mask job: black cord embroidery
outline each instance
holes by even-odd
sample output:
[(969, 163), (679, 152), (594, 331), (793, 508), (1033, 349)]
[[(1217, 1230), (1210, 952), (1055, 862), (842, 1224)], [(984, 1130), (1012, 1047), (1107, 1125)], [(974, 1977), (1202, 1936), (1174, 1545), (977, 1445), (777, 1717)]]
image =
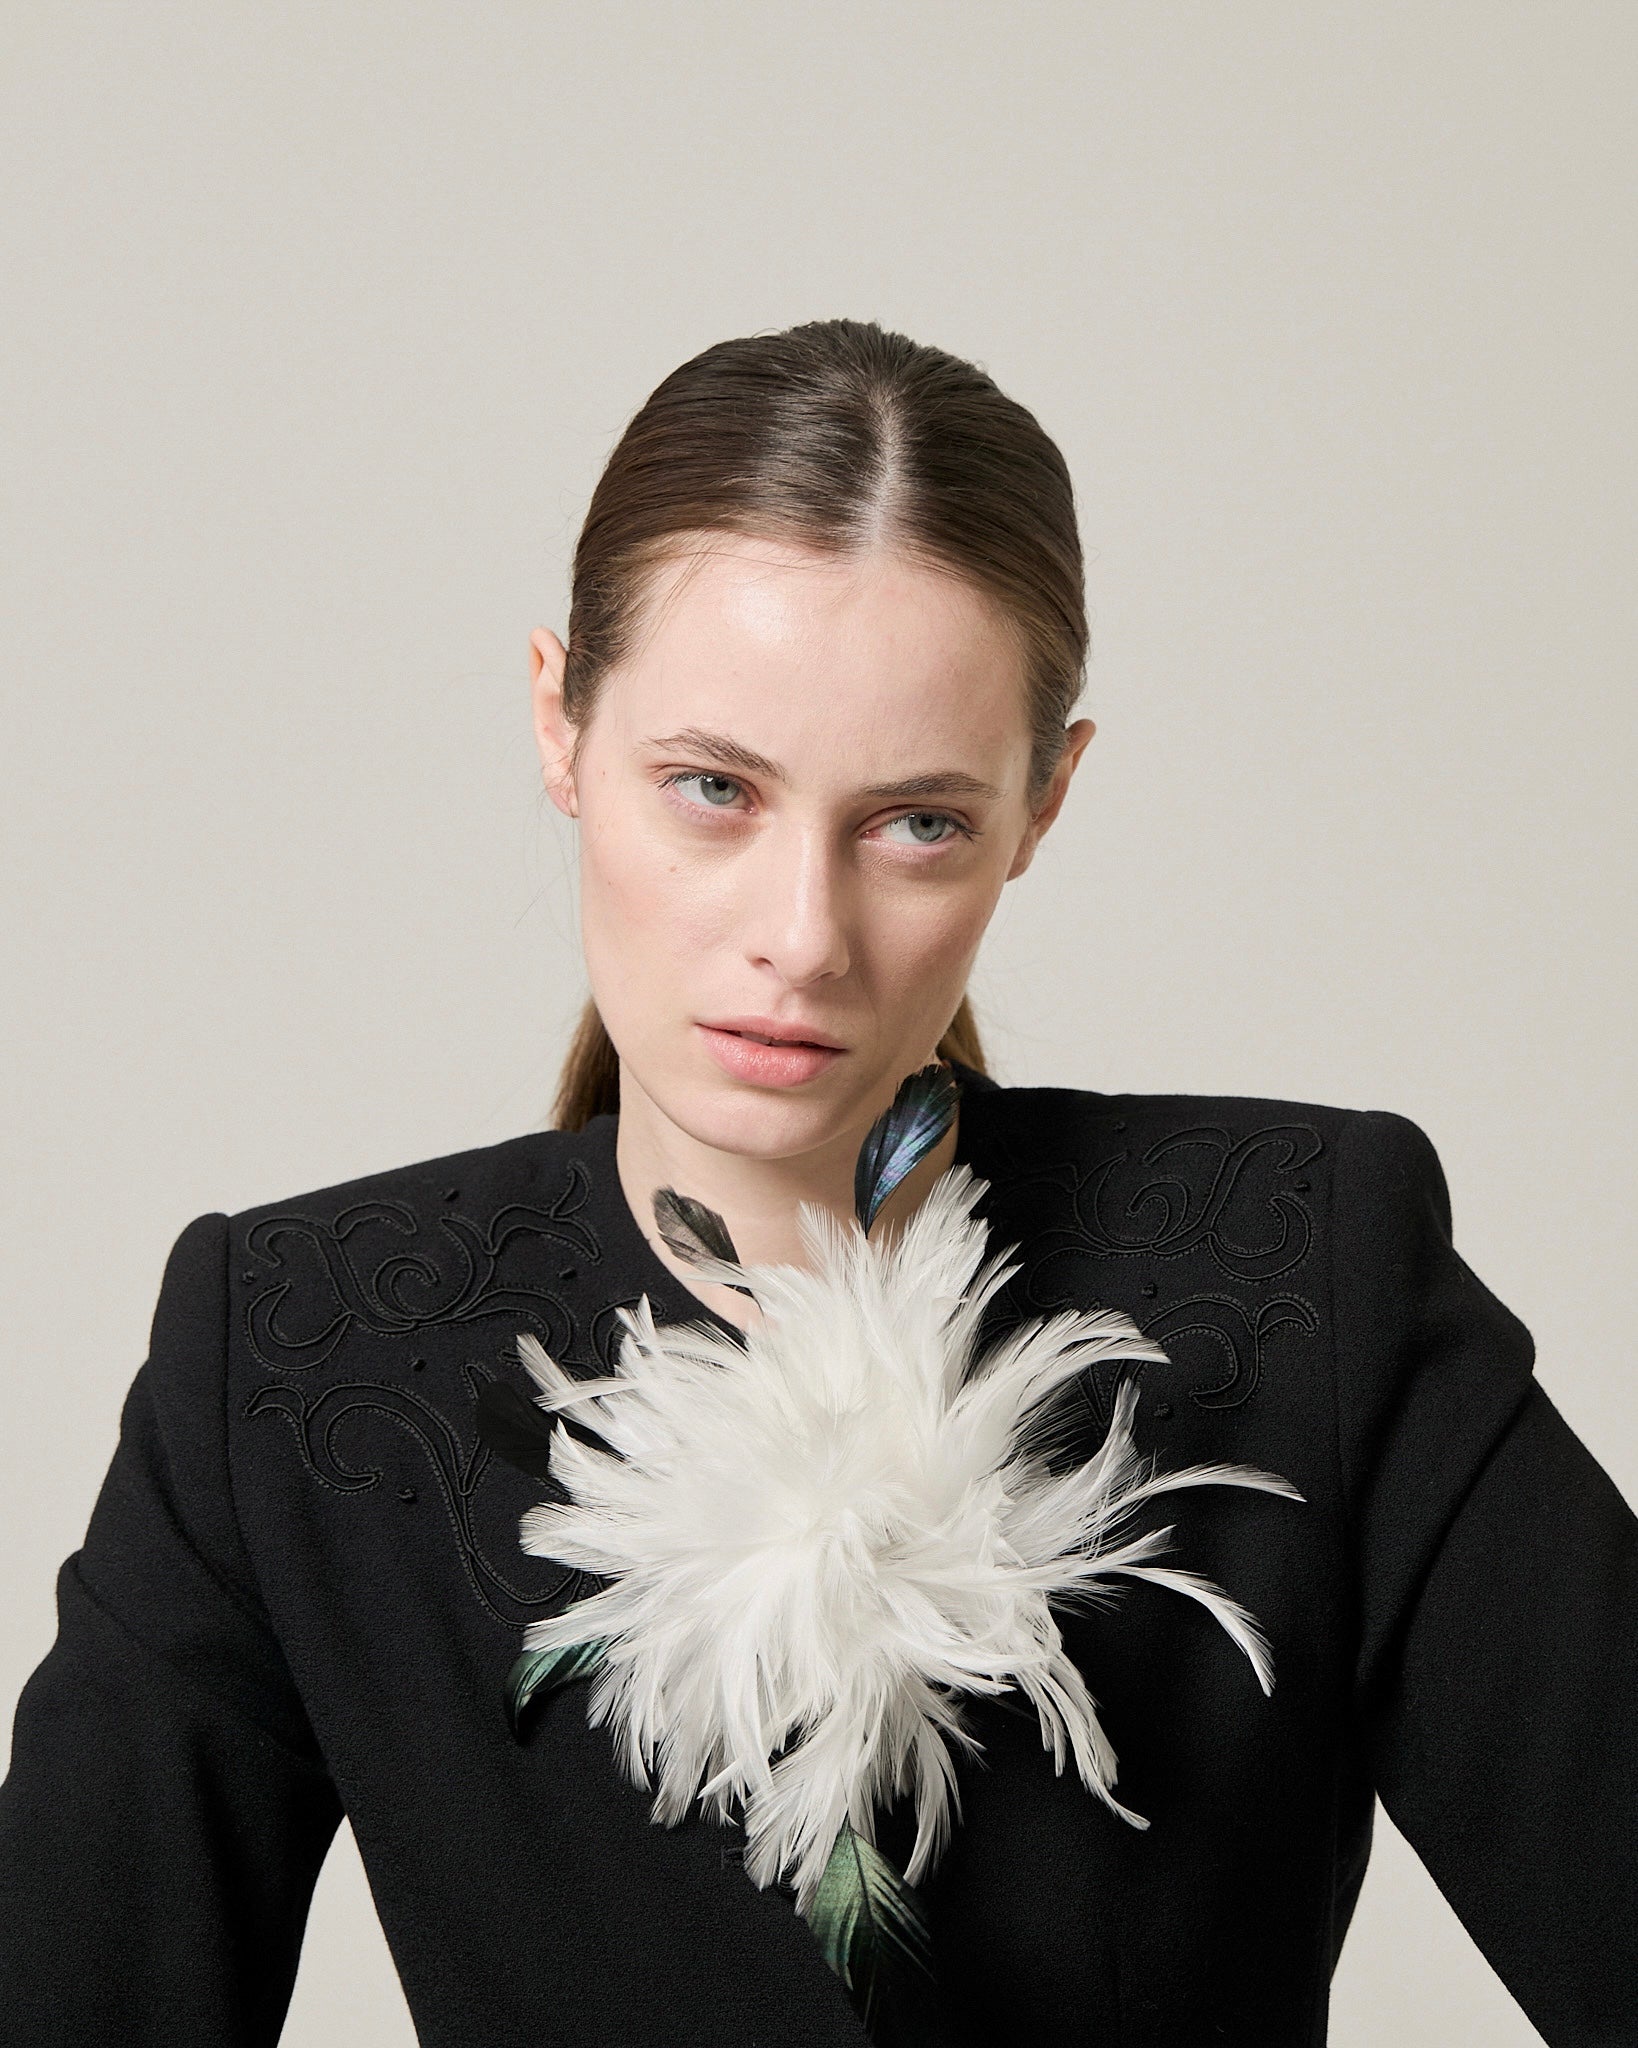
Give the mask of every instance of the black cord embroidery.
[[(252, 1354), (277, 1371), (307, 1370), (326, 1362), (354, 1327), (380, 1335), (402, 1335), (433, 1326), (511, 1311), (539, 1334), (549, 1350), (568, 1344), (573, 1325), (560, 1298), (547, 1288), (506, 1283), (499, 1271), (502, 1255), (518, 1236), (533, 1236), (588, 1264), (601, 1261), (600, 1245), (588, 1225), (575, 1219), (589, 1191), (581, 1162), (570, 1161), (564, 1191), (546, 1208), (509, 1203), (484, 1228), (456, 1213), (438, 1215), (430, 1242), (377, 1257), (368, 1268), (354, 1238), (378, 1245), (383, 1230), (410, 1241), (429, 1238), (414, 1209), (401, 1202), (381, 1201), (354, 1204), (331, 1221), (290, 1212), (260, 1219), (247, 1234), (246, 1248), (273, 1276), (246, 1302), (245, 1325)], [(297, 1303), (308, 1312), (316, 1302), (330, 1311), (317, 1326), (290, 1328), (281, 1323), (281, 1313), (298, 1286)], [(318, 1256), (304, 1261), (308, 1285), (286, 1276), (293, 1252), (303, 1245)]]
[[(583, 1355), (579, 1319), (562, 1287), (604, 1260), (600, 1239), (582, 1213), (590, 1190), (585, 1166), (571, 1158), (558, 1193), (543, 1204), (508, 1202), (485, 1223), (451, 1210), (431, 1216), (401, 1199), (353, 1203), (332, 1218), (290, 1211), (259, 1217), (246, 1231), (239, 1260), (247, 1293), (242, 1321), (251, 1357), (281, 1377), (252, 1391), (240, 1411), (248, 1418), (279, 1413), (290, 1425), (307, 1473), (338, 1496), (377, 1494), (390, 1503), (381, 1465), (356, 1461), (383, 1420), (407, 1434), (424, 1456), (469, 1586), (486, 1613), (513, 1628), (580, 1597), (592, 1582), (568, 1567), (540, 1591), (530, 1591), (492, 1561), (480, 1539), (478, 1505), (493, 1462), (474, 1427), (478, 1389), (498, 1374), (470, 1355), (458, 1367), (468, 1399), (464, 1416), (452, 1417), (422, 1390), (389, 1378), (357, 1376), (316, 1388), (309, 1378), (351, 1339), (398, 1339), (393, 1358), (403, 1376), (425, 1370), (428, 1357), (403, 1358), (405, 1338), (423, 1339), (430, 1357), (449, 1348), (435, 1333), (497, 1318), (507, 1341), (494, 1352), (501, 1374), (527, 1384), (515, 1351), (516, 1336), (529, 1329), (570, 1372), (606, 1370), (619, 1335), (618, 1304), (599, 1304), (590, 1327), (591, 1357)], [(549, 1480), (532, 1488), (536, 1498), (564, 1497)]]
[(1267, 1340), (1275, 1330), (1294, 1327), (1306, 1335), (1316, 1335), (1320, 1321), (1313, 1304), (1295, 1295), (1278, 1295), (1250, 1305), (1225, 1294), (1201, 1294), (1173, 1303), (1144, 1322), (1144, 1332), (1169, 1348), (1179, 1336), (1194, 1334), (1212, 1338), (1226, 1355), (1229, 1370), (1223, 1380), (1189, 1389), (1190, 1398), (1205, 1409), (1225, 1409), (1240, 1406), (1255, 1392), (1261, 1377)]
[[(1305, 1259), (1312, 1241), (1312, 1215), (1295, 1182), (1252, 1195), (1248, 1170), (1255, 1162), (1262, 1171), (1288, 1177), (1311, 1163), (1323, 1148), (1319, 1133), (1307, 1125), (1271, 1125), (1238, 1139), (1218, 1126), (1196, 1126), (1166, 1136), (1143, 1152), (1133, 1173), (1131, 1152), (1123, 1147), (1080, 1171), (1070, 1162), (1009, 1178), (1000, 1191), (1010, 1204), (1025, 1188), (1057, 1189), (1068, 1214), (1059, 1229), (1034, 1234), (1039, 1264), (1050, 1265), (1055, 1249), (1117, 1257), (1169, 1258), (1204, 1249), (1231, 1278), (1268, 1281), (1292, 1270)], [(1254, 1241), (1259, 1221), (1263, 1242)]]
[[(285, 1415), (295, 1430), (304, 1463), (314, 1478), (343, 1494), (356, 1494), (381, 1488), (382, 1467), (349, 1465), (337, 1445), (336, 1432), (344, 1419), (363, 1410), (384, 1416), (408, 1432), (425, 1452), (455, 1536), (463, 1571), (478, 1600), (498, 1621), (513, 1627), (579, 1598), (587, 1582), (583, 1573), (567, 1566), (546, 1590), (532, 1596), (513, 1582), (486, 1556), (474, 1528), (474, 1501), (492, 1457), (475, 1437), (470, 1449), (450, 1420), (428, 1401), (402, 1387), (380, 1382), (345, 1382), (311, 1396), (300, 1386), (279, 1382), (256, 1390), (244, 1407), (247, 1417), (276, 1411)], [(491, 1377), (477, 1361), (468, 1361), (462, 1371), (474, 1400), (479, 1382)], [(555, 1487), (547, 1481), (543, 1497), (553, 1497)]]
[[(1110, 1305), (1112, 1262), (1211, 1261), (1211, 1265), (1235, 1281), (1264, 1283), (1287, 1276), (1303, 1263), (1312, 1246), (1311, 1182), (1301, 1174), (1324, 1150), (1320, 1133), (1306, 1123), (1266, 1125), (1237, 1138), (1222, 1126), (1195, 1124), (1160, 1137), (1135, 1158), (1130, 1148), (1095, 1136), (1089, 1166), (1063, 1159), (1046, 1165), (1012, 1150), (995, 1171), (983, 1206), (995, 1243), (1020, 1242), (1025, 1263), (995, 1298), (996, 1319), (986, 1341), (1023, 1321), (1064, 1310)], [(1209, 1287), (1161, 1302), (1156, 1281), (1141, 1286), (1142, 1305), (1120, 1300), (1144, 1330), (1170, 1349), (1175, 1338), (1204, 1338), (1226, 1361), (1227, 1371), (1188, 1388), (1189, 1399), (1206, 1410), (1237, 1409), (1254, 1394), (1262, 1376), (1269, 1338), (1278, 1330), (1317, 1334), (1320, 1318), (1312, 1303), (1291, 1290), (1249, 1298)], [(1101, 1430), (1108, 1428), (1116, 1381), (1144, 1375), (1142, 1364), (1116, 1362), (1085, 1374), (1078, 1384), (1087, 1411)]]

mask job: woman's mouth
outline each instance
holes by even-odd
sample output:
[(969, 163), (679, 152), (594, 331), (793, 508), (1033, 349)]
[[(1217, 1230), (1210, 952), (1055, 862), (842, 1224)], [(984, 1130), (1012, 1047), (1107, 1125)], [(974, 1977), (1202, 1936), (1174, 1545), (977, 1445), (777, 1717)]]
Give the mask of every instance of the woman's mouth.
[(762, 1086), (785, 1087), (799, 1085), (824, 1072), (842, 1056), (845, 1049), (833, 1043), (778, 1036), (745, 1024), (702, 1024), (697, 1025), (713, 1058), (732, 1077)]

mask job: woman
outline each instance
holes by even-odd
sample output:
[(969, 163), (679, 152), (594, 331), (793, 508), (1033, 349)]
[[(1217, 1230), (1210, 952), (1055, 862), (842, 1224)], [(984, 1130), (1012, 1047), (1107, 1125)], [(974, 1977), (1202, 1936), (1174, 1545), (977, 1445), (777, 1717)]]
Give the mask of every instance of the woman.
[[(1562, 2048), (1638, 2039), (1638, 1521), (1533, 1377), (1530, 1337), (1453, 1250), (1445, 1182), (1427, 1137), (1399, 1116), (1292, 1102), (998, 1087), (988, 1076), (964, 984), (1002, 887), (1025, 871), (1094, 730), (1072, 715), (1086, 646), (1079, 544), (1066, 465), (1035, 421), (972, 366), (869, 325), (832, 321), (713, 347), (664, 380), (615, 447), (578, 541), (568, 636), (534, 635), (534, 713), (546, 790), (579, 825), (588, 1006), (550, 1130), (188, 1226), (177, 1242), (85, 1545), (60, 1568), (58, 1640), (23, 1690), (0, 1812), (4, 2003), (19, 2043), (272, 2043), (284, 2019), (313, 1882), (343, 1811), (350, 1818), (418, 2031), (426, 2045), (1097, 2041), (1306, 2045), (1324, 2040), (1328, 1983), (1364, 1872), (1378, 1794), (1543, 2037)], [(1048, 1718), (1011, 1686), (968, 1691), (947, 1745), (958, 1808), (936, 1857), (916, 1859), (916, 1814), (885, 1802), (873, 1831), (884, 1898), (918, 1914), (929, 1949), (865, 2017), (836, 1942), (703, 1799), (657, 1826), (642, 1767), (563, 1669), (531, 1699), (524, 1642), (568, 1644), (601, 1576), (563, 1515), (587, 1496), (623, 1374), (648, 1346), (713, 1398), (741, 1360), (771, 1373), (804, 1337), (822, 1374), (852, 1307), (834, 1272), (837, 1325), (790, 1307), (849, 1230), (864, 1186), (874, 1260), (957, 1229), (962, 1195), (1014, 1270), (979, 1303), (978, 1357), (1057, 1318), (1089, 1346), (1053, 1415), (1054, 1472), (1103, 1485), (1117, 1431), (1187, 1490), (1163, 1501), (1175, 1572), (1128, 1575), (1118, 1603), (1063, 1600), (1040, 1638), (1102, 1716), (1121, 1791), (1042, 1747)], [(709, 1469), (727, 1519), (741, 1491), (810, 1479), (705, 1422), (696, 1466), (650, 1458), (662, 1502)], [(731, 1660), (743, 1611), (703, 1593), (689, 1652)], [(893, 1187), (882, 1135), (918, 1085), (932, 1107)], [(641, 1432), (628, 1432), (624, 1479), (644, 1478)], [(553, 1406), (574, 1425), (532, 1447)], [(811, 1617), (764, 1616), (787, 1643)], [(830, 1590), (863, 1584), (860, 1548)]]

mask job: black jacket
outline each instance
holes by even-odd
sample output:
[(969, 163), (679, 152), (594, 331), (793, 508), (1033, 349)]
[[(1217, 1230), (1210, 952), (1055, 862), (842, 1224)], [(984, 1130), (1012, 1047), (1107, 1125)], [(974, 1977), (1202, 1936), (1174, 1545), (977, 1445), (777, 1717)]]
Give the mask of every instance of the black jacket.
[[(1132, 1582), (1115, 1607), (1062, 1618), (1120, 1759), (1119, 1796), (1152, 1823), (1140, 1833), (1053, 1766), (1034, 1721), (989, 1701), (973, 1710), (986, 1758), (961, 1761), (963, 1816), (929, 1883), (945, 2043), (1292, 2048), (1325, 2040), (1327, 1987), (1364, 1872), (1378, 1793), (1491, 1963), (1553, 2048), (1629, 2048), (1638, 2038), (1638, 1520), (1533, 1377), (1530, 1336), (1453, 1251), (1445, 1181), (1427, 1137), (1401, 1117), (1278, 1101), (997, 1088), (964, 1070), (959, 1152), (986, 1181), (992, 1247), (1020, 1245), (1024, 1267), (988, 1310), (990, 1330), (1067, 1305), (1126, 1309), (1171, 1355), (1142, 1371), (1137, 1442), (1167, 1465), (1231, 1458), (1284, 1474), (1306, 1500), (1217, 1486), (1162, 1497), (1146, 1526), (1175, 1525), (1173, 1562), (1218, 1581), (1264, 1625), (1276, 1664), (1271, 1698), (1211, 1616), (1170, 1590)], [(585, 1588), (518, 1544), (518, 1519), (543, 1488), (485, 1451), (474, 1431), (476, 1389), (495, 1377), (534, 1391), (513, 1347), (525, 1329), (571, 1367), (610, 1357), (618, 1305), (648, 1294), (660, 1321), (708, 1314), (648, 1247), (620, 1191), (611, 1116), (580, 1133), (527, 1136), (186, 1227), (168, 1261), (151, 1340), (84, 1543), (59, 1570), (57, 1641), (23, 1688), (0, 1806), (0, 2014), (17, 2048), (246, 2048), (278, 2038), (316, 1874), (346, 1812), (424, 2048), (859, 2048), (863, 2028), (784, 1891), (755, 1889), (715, 1820), (659, 1827), (571, 1685), (511, 1735), (501, 1691), (527, 1622)], [(1082, 1384), (1079, 1454), (1107, 1427), (1112, 1380)]]

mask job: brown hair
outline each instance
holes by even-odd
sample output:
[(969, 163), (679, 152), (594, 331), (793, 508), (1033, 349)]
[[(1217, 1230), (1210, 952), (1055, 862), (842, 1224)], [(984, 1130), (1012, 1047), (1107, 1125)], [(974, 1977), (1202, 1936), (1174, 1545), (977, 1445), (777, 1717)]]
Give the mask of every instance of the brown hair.
[[(634, 647), (657, 568), (680, 549), (711, 533), (741, 533), (847, 554), (886, 544), (962, 578), (985, 594), (1016, 637), (1024, 665), (1033, 742), (1028, 797), (1038, 804), (1060, 758), (1068, 715), (1081, 689), (1087, 642), (1082, 559), (1070, 475), (1061, 453), (1033, 416), (971, 362), (867, 322), (830, 320), (717, 343), (667, 375), (626, 427), (596, 486), (575, 550), (563, 693), (565, 715), (583, 737), (604, 678)], [(556, 1128), (573, 1131), (618, 1105), (618, 1058), (593, 1001), (587, 1002), (569, 1050), (552, 1115)], [(986, 1072), (976, 1022), (965, 995), (938, 1044), (939, 1055)]]

